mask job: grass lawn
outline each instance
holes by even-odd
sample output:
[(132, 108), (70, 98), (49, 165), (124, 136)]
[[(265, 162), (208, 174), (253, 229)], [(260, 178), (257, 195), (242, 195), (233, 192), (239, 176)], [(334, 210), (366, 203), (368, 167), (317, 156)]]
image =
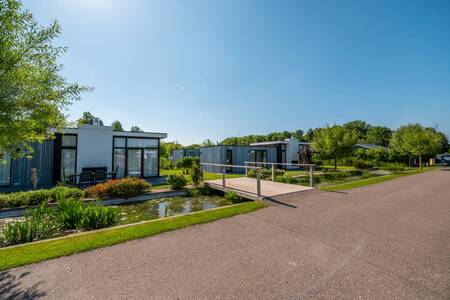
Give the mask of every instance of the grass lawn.
[[(160, 170), (161, 176), (166, 176), (172, 174), (179, 175), (183, 175), (186, 179), (188, 184), (192, 184), (192, 180), (190, 175), (183, 174), (183, 170), (179, 169), (174, 169), (170, 170)], [(204, 180), (210, 180), (221, 179), (223, 175), (219, 173), (203, 172), (204, 178)], [(243, 174), (225, 174), (226, 178), (236, 178), (244, 176)], [(171, 187), (167, 184), (162, 184), (164, 185), (154, 185), (153, 184), (152, 189), (158, 189)]]
[(111, 228), (74, 235), (61, 238), (0, 249), (0, 271), (16, 267), (39, 262), (107, 246), (113, 245), (127, 241), (150, 236), (164, 232), (182, 228), (196, 224), (201, 224), (257, 210), (266, 207), (265, 203), (258, 201), (250, 201), (230, 206), (179, 216), (149, 221), (129, 226), (116, 228)]
[(425, 172), (433, 169), (431, 168), (428, 169), (424, 168), (423, 170), (417, 169), (412, 169), (395, 173), (390, 175), (379, 176), (366, 179), (358, 180), (344, 183), (335, 185), (331, 185), (319, 188), (322, 190), (334, 191), (339, 190), (345, 190), (368, 185), (380, 183), (386, 181), (392, 180), (400, 177), (407, 176), (420, 173)]

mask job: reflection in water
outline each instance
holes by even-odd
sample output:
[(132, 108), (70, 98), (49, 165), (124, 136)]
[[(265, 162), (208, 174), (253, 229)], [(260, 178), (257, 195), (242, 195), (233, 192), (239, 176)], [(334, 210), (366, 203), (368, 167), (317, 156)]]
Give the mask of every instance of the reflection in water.
[(233, 204), (222, 197), (212, 195), (208, 196), (186, 197), (178, 197), (167, 199), (163, 199), (115, 206), (118, 208), (120, 216), (120, 224), (127, 224), (147, 220), (162, 218), (170, 216), (183, 214), (205, 210), (213, 208)]

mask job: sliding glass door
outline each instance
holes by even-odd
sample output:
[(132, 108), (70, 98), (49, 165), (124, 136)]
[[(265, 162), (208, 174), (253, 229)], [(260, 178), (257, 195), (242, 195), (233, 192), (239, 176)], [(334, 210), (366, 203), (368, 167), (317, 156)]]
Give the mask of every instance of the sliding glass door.
[(117, 177), (120, 178), (127, 176), (140, 177), (154, 177), (159, 176), (159, 140), (150, 138), (142, 138), (114, 137), (114, 146), (113, 169), (117, 171)]
[(5, 154), (3, 158), (0, 158), (0, 186), (8, 186), (10, 185), (11, 177), (11, 158), (6, 155)]
[(158, 151), (153, 149), (144, 149), (144, 157), (143, 161), (144, 161), (143, 169), (144, 177), (148, 177), (157, 176), (158, 174)]
[(136, 177), (140, 177), (141, 175), (142, 150), (140, 149), (128, 149), (127, 170), (127, 175), (129, 176)]

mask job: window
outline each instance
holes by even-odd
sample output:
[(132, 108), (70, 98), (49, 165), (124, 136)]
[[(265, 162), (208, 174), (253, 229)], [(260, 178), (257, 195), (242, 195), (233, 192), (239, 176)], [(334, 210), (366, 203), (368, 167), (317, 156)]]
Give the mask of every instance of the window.
[(127, 176), (144, 177), (154, 177), (159, 175), (159, 154), (158, 150), (159, 143), (159, 139), (141, 138), (114, 137), (113, 165), (113, 169), (117, 171), (117, 177), (120, 178)]
[(61, 179), (63, 180), (69, 176), (76, 174), (76, 168), (77, 146), (77, 135), (71, 135), (62, 135), (61, 140)]
[(130, 148), (145, 148), (158, 147), (158, 140), (156, 139), (152, 139), (132, 138), (128, 138), (127, 141), (127, 147)]
[(65, 147), (76, 147), (77, 145), (77, 136), (75, 135), (63, 135), (62, 138), (61, 146), (64, 148)]
[(0, 186), (8, 186), (10, 185), (11, 175), (11, 160), (9, 156), (5, 155), (2, 160), (1, 158), (0, 161)]

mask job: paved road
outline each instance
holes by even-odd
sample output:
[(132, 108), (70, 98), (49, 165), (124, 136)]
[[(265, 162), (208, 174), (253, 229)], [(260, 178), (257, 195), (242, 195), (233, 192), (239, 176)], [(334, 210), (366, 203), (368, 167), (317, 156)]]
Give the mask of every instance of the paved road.
[(450, 299), (450, 171), (434, 171), (343, 193), (315, 191), (287, 195), (275, 199), (286, 204), (273, 204), (268, 208), (252, 213), (188, 228), (89, 252), (16, 269), (0, 275), (2, 297), (14, 294), (19, 297), (31, 296), (57, 299), (114, 298), (142, 298), (203, 299), (209, 298), (252, 299), (347, 298), (381, 299), (400, 298), (431, 298)]

